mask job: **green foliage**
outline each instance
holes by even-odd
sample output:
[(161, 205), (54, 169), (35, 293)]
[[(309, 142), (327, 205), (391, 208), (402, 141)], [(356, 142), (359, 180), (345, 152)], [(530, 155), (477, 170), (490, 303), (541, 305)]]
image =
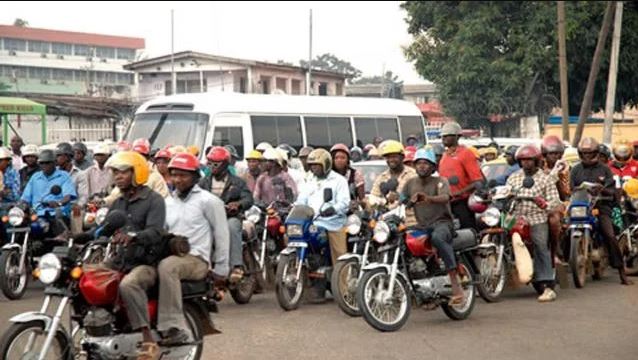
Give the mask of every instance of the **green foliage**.
[[(335, 72), (339, 73), (344, 74), (351, 78), (356, 78), (361, 75), (361, 71), (353, 66), (350, 62), (341, 59), (334, 55), (329, 53), (324, 53), (326, 54), (319, 55), (314, 59), (312, 61), (312, 69), (318, 70)], [(299, 61), (300, 66), (304, 68), (308, 68), (308, 61), (304, 60)]]

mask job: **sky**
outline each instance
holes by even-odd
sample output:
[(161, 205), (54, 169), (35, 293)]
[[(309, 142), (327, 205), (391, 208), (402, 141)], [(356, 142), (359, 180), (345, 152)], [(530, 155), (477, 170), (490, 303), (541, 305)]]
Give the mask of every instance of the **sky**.
[(0, 16), (0, 24), (12, 24), (17, 17), (28, 21), (30, 27), (125, 36), (141, 37), (146, 40), (145, 54), (151, 57), (168, 54), (171, 50), (171, 9), (174, 9), (175, 37), (175, 51), (191, 50), (232, 57), (274, 62), (281, 60), (298, 64), (299, 59), (307, 59), (309, 50), (309, 9), (313, 10), (313, 56), (329, 52), (349, 62), (362, 71), (365, 77), (379, 75), (384, 71), (392, 71), (407, 84), (425, 83), (404, 56), (401, 47), (409, 44), (411, 40), (405, 21), (405, 12), (400, 9), (400, 2), (175, 2), (23, 2), (3, 1)]

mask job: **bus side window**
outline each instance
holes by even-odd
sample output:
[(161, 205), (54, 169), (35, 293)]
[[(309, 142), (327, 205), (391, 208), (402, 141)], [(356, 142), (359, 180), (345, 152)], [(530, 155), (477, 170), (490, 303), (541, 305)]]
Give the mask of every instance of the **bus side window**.
[(281, 144), (287, 144), (293, 147), (298, 151), (303, 146), (300, 116), (273, 116), (251, 115), (251, 119), (253, 138), (253, 148), (262, 142), (267, 142), (275, 147)]
[(362, 147), (373, 142), (373, 141), (376, 136), (380, 136), (383, 140), (387, 140), (391, 139), (395, 140), (399, 140), (399, 133), (396, 118), (385, 118), (363, 117), (355, 117), (354, 119), (357, 137), (357, 146)]
[(320, 148), (330, 149), (334, 144), (341, 143), (351, 147), (352, 145), (352, 132), (349, 118), (345, 117), (304, 117), (306, 129), (307, 145), (315, 148), (322, 147)]
[(422, 117), (418, 116), (399, 116), (399, 121), (401, 129), (401, 133), (402, 137), (401, 142), (405, 144), (408, 136), (413, 135), (417, 135), (419, 144), (425, 144), (424, 131), (424, 126)]
[(238, 126), (215, 126), (214, 130), (213, 141), (212, 146), (218, 146), (233, 145), (236, 149), (241, 160), (244, 156), (243, 135), (242, 128)]

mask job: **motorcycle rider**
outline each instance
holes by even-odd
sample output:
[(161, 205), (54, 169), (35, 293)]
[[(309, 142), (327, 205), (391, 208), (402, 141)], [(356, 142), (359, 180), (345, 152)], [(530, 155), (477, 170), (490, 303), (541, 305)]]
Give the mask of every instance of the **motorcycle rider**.
[(22, 147), (25, 145), (21, 137), (16, 135), (11, 138), (10, 143), (11, 150), (12, 154), (12, 161), (11, 163), (15, 171), (19, 171), (23, 167), (22, 154)]
[(497, 148), (493, 147), (487, 147), (483, 152), (484, 157), (484, 161), (487, 162), (492, 161), (496, 159), (498, 155), (498, 151)]
[(335, 144), (330, 150), (332, 158), (332, 170), (342, 176), (347, 180), (350, 194), (350, 199), (353, 200), (362, 201), (365, 197), (365, 181), (362, 174), (359, 170), (353, 169), (350, 165), (350, 152), (348, 148), (345, 144)]
[(273, 147), (270, 143), (266, 142), (260, 142), (255, 148), (255, 149), (263, 154), (267, 149), (272, 149)]
[(613, 174), (617, 176), (621, 179), (627, 176), (633, 178), (638, 178), (638, 162), (632, 158), (633, 154), (633, 149), (627, 141), (620, 141), (613, 145), (613, 151), (614, 159), (609, 162), (609, 167)]
[[(568, 201), (571, 194), (569, 183), (569, 177), (570, 167), (566, 161), (561, 160), (564, 154), (565, 148), (564, 144), (559, 137), (552, 135), (548, 135), (543, 140), (541, 146), (541, 151), (544, 162), (543, 169), (545, 174), (549, 175), (556, 185), (560, 201)], [(563, 222), (564, 206), (560, 205), (554, 211), (550, 211), (548, 217), (548, 222), (550, 233), (550, 242), (552, 251), (555, 255), (560, 247), (562, 236), (562, 226)]]
[(405, 166), (412, 168), (414, 168), (414, 159), (417, 149), (413, 146), (407, 146), (406, 148), (405, 146), (404, 158), (403, 162)]
[(86, 145), (81, 142), (76, 142), (72, 148), (74, 153), (73, 158), (75, 166), (82, 171), (87, 169), (94, 164), (93, 162), (86, 158), (88, 151)]
[(113, 180), (111, 172), (105, 165), (109, 158), (111, 153), (107, 144), (98, 144), (93, 151), (93, 157), (95, 161), (95, 164), (89, 167), (86, 171), (86, 176), (88, 184), (88, 191), (89, 197), (98, 194), (102, 196), (110, 192)]
[(127, 223), (125, 229), (115, 234), (111, 241), (114, 246), (120, 246), (116, 254), (104, 263), (105, 267), (126, 273), (119, 285), (119, 294), (126, 308), (128, 319), (133, 330), (141, 330), (143, 337), (142, 347), (139, 358), (159, 358), (159, 349), (151, 334), (149, 315), (147, 307), (148, 299), (146, 291), (155, 284), (157, 275), (156, 266), (164, 252), (165, 246), (163, 237), (166, 214), (166, 206), (163, 197), (146, 186), (150, 171), (147, 161), (142, 155), (133, 151), (125, 151), (114, 154), (107, 163), (107, 167), (112, 170), (114, 182), (121, 194), (110, 207), (109, 211), (120, 210), (127, 214)]
[(431, 145), (431, 147), (434, 152), (436, 156), (437, 163), (437, 167), (439, 165), (443, 155), (445, 153), (445, 149), (443, 145), (438, 143), (435, 143)]
[(40, 168), (38, 164), (38, 155), (39, 151), (37, 146), (33, 144), (27, 144), (22, 149), (22, 158), (24, 163), (24, 167), (19, 171), (20, 179), (20, 184), (21, 186), (20, 191), (22, 192), (24, 188), (30, 179), (36, 172), (40, 171)]
[(164, 180), (169, 190), (170, 191), (174, 190), (171, 180), (170, 172), (168, 168), (168, 165), (171, 159), (171, 154), (168, 150), (162, 149), (157, 152), (154, 157), (155, 162), (155, 166), (157, 170)]
[[(308, 157), (308, 164), (313, 175), (309, 181), (303, 187), (294, 205), (305, 205), (313, 208), (314, 212), (320, 216), (315, 220), (314, 224), (327, 230), (333, 267), (339, 257), (347, 252), (346, 233), (343, 229), (346, 224), (346, 216), (350, 199), (350, 195), (346, 179), (332, 170), (332, 159), (329, 152), (320, 148), (312, 151)], [(324, 299), (325, 291), (325, 281), (318, 281), (315, 285), (315, 302), (320, 302)], [(332, 199), (328, 203), (324, 203), (324, 189), (332, 189)]]
[(252, 150), (246, 157), (247, 167), (247, 171), (243, 174), (241, 178), (245, 181), (251, 193), (254, 192), (255, 185), (259, 176), (261, 175), (262, 171), (262, 165), (263, 157), (261, 153), (256, 150)]
[(300, 149), (298, 156), (302, 164), (304, 172), (307, 173), (310, 171), (309, 167), (307, 164), (307, 159), (310, 152), (314, 150), (314, 148), (309, 146), (307, 146)]
[(11, 166), (12, 154), (6, 147), (0, 147), (0, 168), (2, 187), (0, 191), (1, 199), (2, 203), (16, 202), (20, 197), (20, 177), (18, 172)]
[(284, 161), (283, 171), (288, 173), (292, 178), (295, 182), (298, 189), (306, 180), (305, 173), (292, 167), (291, 166), (293, 158), (298, 155), (297, 154), (296, 150), (291, 146), (287, 144), (282, 144), (277, 147), (278, 152), (279, 150)]
[(88, 202), (88, 189), (86, 176), (73, 162), (74, 152), (72, 146), (68, 143), (61, 143), (57, 145), (55, 153), (57, 164), (59, 169), (68, 172), (75, 186), (78, 197), (75, 206), (82, 207)]
[(353, 146), (350, 150), (351, 157), (351, 161), (354, 163), (359, 162), (363, 160), (363, 153), (362, 149), (357, 146)]
[(228, 169), (229, 173), (234, 176), (237, 176), (238, 174), (236, 167), (235, 168), (236, 161), (240, 159), (239, 155), (236, 149), (233, 145), (225, 145), (224, 147), (229, 153), (231, 157), (230, 158)]
[(220, 198), (225, 203), (225, 212), (228, 219), (229, 232), (230, 236), (230, 264), (232, 271), (229, 279), (232, 284), (238, 282), (242, 279), (244, 272), (243, 268), (242, 249), (242, 214), (253, 205), (253, 197), (245, 182), (240, 178), (231, 174), (229, 170), (231, 155), (225, 147), (214, 146), (207, 155), (207, 158), (211, 167), (211, 175), (202, 178), (199, 182), (199, 187), (210, 192)]
[[(614, 198), (615, 194), (615, 185), (613, 175), (609, 167), (600, 163), (598, 158), (600, 149), (597, 141), (590, 137), (584, 137), (578, 145), (578, 150), (581, 161), (572, 168), (570, 176), (571, 178), (570, 186), (572, 191), (585, 181), (601, 185), (591, 191), (593, 195), (602, 195), (608, 197)], [(618, 269), (621, 284), (626, 285), (630, 285), (634, 283), (627, 278), (622, 255), (615, 235), (612, 214), (613, 209), (616, 205), (614, 200), (604, 200), (597, 203), (599, 211), (598, 219), (603, 240), (608, 251), (610, 267)]]
[[(408, 167), (403, 164), (404, 154), (404, 148), (402, 144), (394, 140), (387, 140), (381, 148), (382, 153), (386, 160), (388, 168), (376, 178), (371, 190), (369, 201), (371, 206), (380, 205), (385, 205), (394, 206), (399, 199), (399, 195), (407, 182), (416, 176), (416, 171), (412, 168)], [(396, 189), (388, 189), (382, 184), (387, 184), (392, 179), (396, 180), (397, 185)]]
[(608, 166), (610, 160), (612, 156), (610, 149), (605, 145), (600, 143), (599, 148), (599, 162), (604, 165)]
[(509, 166), (503, 175), (496, 177), (495, 180), (497, 185), (505, 185), (506, 182), (509, 176), (515, 172), (521, 169), (518, 163), (515, 159), (515, 155), (519, 147), (515, 145), (511, 145), (504, 151), (505, 158), (508, 165)]
[(275, 149), (271, 148), (265, 150), (263, 154), (264, 160), (263, 172), (257, 180), (253, 194), (254, 201), (267, 205), (276, 200), (285, 201), (292, 204), (298, 193), (296, 184), (289, 174), (283, 171), (283, 160), (280, 153)]
[(464, 298), (464, 294), (458, 280), (457, 266), (454, 251), (452, 246), (454, 225), (449, 202), (450, 198), (449, 186), (445, 178), (432, 176), (436, 169), (436, 155), (432, 149), (418, 149), (415, 155), (415, 167), (418, 176), (408, 181), (402, 191), (401, 198), (409, 207), (414, 209), (417, 224), (414, 228), (425, 234), (430, 233), (430, 242), (437, 250), (439, 255), (443, 260), (447, 269), (453, 293), (450, 304), (459, 304)]
[(522, 169), (514, 173), (508, 178), (507, 183), (515, 192), (517, 196), (535, 198), (535, 200), (521, 200), (516, 202), (511, 216), (524, 217), (531, 227), (531, 238), (534, 245), (533, 265), (534, 281), (544, 290), (538, 297), (538, 302), (548, 302), (556, 299), (556, 294), (554, 290), (554, 272), (552, 266), (552, 259), (548, 239), (549, 232), (548, 223), (548, 211), (553, 211), (561, 205), (554, 179), (540, 170), (541, 152), (535, 145), (529, 144), (518, 148), (515, 158), (519, 163)]
[(446, 178), (450, 186), (451, 196), (451, 208), (454, 215), (460, 222), (461, 228), (476, 228), (475, 214), (470, 211), (468, 205), (468, 199), (471, 193), (478, 189), (482, 188), (484, 179), (476, 157), (469, 149), (459, 144), (458, 141), (461, 136), (462, 130), (461, 126), (455, 122), (446, 122), (441, 129), (442, 142), (447, 147), (439, 165), (439, 175)]
[(166, 228), (170, 233), (182, 238), (172, 238), (170, 245), (172, 255), (161, 260), (157, 269), (159, 282), (158, 314), (157, 329), (162, 335), (161, 344), (167, 346), (182, 343), (188, 341), (188, 336), (182, 329), (186, 328), (182, 305), (182, 297), (180, 280), (203, 280), (211, 267), (214, 279), (224, 279), (228, 274), (229, 233), (224, 204), (220, 199), (197, 185), (200, 175), (198, 159), (189, 152), (175, 155), (168, 166), (175, 185), (175, 191), (166, 200)]

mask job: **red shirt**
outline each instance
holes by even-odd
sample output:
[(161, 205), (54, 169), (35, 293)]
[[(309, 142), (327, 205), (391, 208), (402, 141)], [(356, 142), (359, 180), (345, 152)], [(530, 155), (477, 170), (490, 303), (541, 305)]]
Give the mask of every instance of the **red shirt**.
[(616, 166), (617, 162), (613, 160), (609, 161), (608, 165), (614, 175), (618, 176), (621, 178), (627, 176), (634, 178), (638, 178), (638, 161), (634, 160), (635, 159), (630, 159), (623, 167), (619, 168)]
[[(474, 182), (483, 180), (483, 176), (477, 160), (474, 154), (468, 149), (463, 146), (459, 145), (453, 153), (449, 149), (444, 153), (439, 165), (439, 174), (447, 179), (450, 186), (450, 192), (455, 193), (467, 187)], [(453, 200), (469, 198), (470, 193), (464, 193), (453, 198)]]

